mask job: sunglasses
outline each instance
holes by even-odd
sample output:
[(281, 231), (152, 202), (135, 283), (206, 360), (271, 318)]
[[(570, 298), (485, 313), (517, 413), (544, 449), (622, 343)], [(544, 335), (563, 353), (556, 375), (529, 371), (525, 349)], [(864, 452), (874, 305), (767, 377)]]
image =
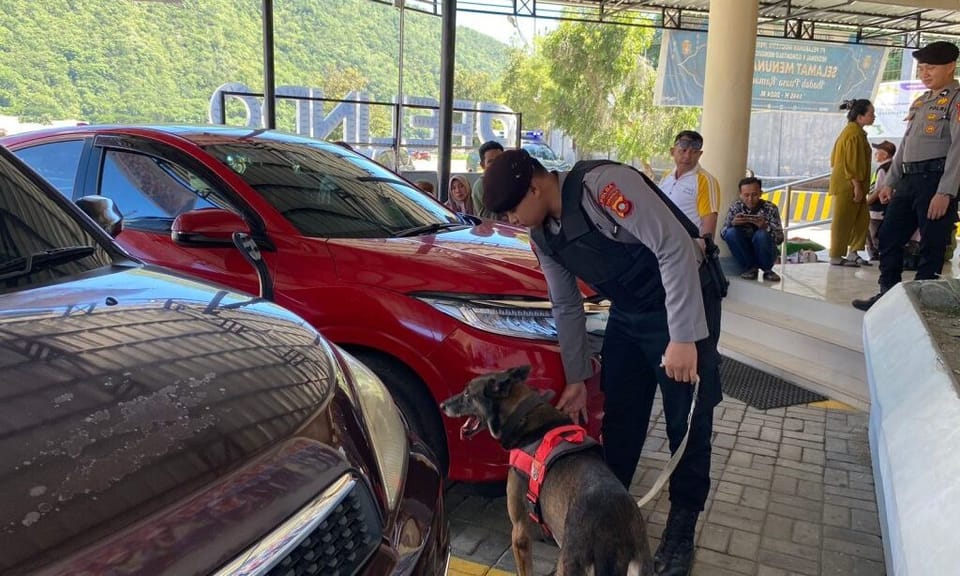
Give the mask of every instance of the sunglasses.
[(701, 150), (703, 145), (702, 142), (686, 139), (682, 139), (675, 142), (674, 146), (682, 150), (693, 149), (691, 150), (697, 151)]

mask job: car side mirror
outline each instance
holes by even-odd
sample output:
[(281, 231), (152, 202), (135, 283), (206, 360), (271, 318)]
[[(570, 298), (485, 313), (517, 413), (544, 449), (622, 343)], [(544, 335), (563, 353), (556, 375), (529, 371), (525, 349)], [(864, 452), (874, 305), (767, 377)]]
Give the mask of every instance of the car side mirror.
[[(176, 217), (171, 227), (171, 238), (177, 244), (189, 246), (216, 247), (236, 247), (257, 273), (260, 286), (260, 296), (267, 300), (273, 300), (273, 287), (268, 268), (261, 255), (261, 243), (250, 234), (248, 225), (240, 215), (224, 209), (208, 208), (185, 212)], [(273, 249), (269, 242), (263, 242), (267, 249)]]
[(123, 221), (123, 217), (121, 212), (112, 199), (103, 196), (95, 195), (80, 197), (75, 203), (79, 208), (107, 232), (112, 237), (116, 238), (122, 230)]
[(215, 208), (207, 208), (185, 212), (176, 217), (171, 228), (171, 238), (175, 243), (190, 246), (221, 247), (234, 247), (233, 236), (235, 232), (249, 232), (249, 227), (240, 215), (227, 210)]

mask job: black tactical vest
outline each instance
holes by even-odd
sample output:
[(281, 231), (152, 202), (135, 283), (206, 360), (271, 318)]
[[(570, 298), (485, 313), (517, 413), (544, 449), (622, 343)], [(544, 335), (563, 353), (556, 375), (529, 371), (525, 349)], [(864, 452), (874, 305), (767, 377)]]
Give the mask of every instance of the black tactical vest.
[(640, 312), (662, 309), (666, 301), (657, 256), (642, 243), (628, 244), (609, 239), (591, 222), (581, 204), (583, 192), (583, 175), (594, 168), (610, 161), (579, 161), (565, 180), (562, 192), (561, 228), (558, 234), (552, 234), (545, 225), (532, 230), (531, 237), (540, 251), (548, 255), (622, 310)]

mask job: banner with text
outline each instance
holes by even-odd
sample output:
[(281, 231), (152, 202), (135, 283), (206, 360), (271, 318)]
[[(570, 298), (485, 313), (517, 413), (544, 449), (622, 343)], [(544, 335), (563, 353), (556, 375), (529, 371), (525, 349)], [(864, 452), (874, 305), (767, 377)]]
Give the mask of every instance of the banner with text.
[(912, 102), (926, 91), (925, 86), (918, 80), (912, 81), (897, 81), (881, 83), (874, 101), (876, 113), (876, 120), (873, 126), (867, 129), (869, 137), (874, 135), (892, 139), (901, 138), (905, 132), (907, 115)]
[[(886, 55), (886, 48), (860, 45), (839, 45), (789, 39), (757, 38), (754, 67), (752, 108), (793, 111), (836, 112), (844, 99), (872, 97), (882, 74)], [(670, 106), (703, 106), (703, 89), (706, 64), (707, 33), (701, 32), (668, 30), (663, 33), (655, 97), (655, 104)]]

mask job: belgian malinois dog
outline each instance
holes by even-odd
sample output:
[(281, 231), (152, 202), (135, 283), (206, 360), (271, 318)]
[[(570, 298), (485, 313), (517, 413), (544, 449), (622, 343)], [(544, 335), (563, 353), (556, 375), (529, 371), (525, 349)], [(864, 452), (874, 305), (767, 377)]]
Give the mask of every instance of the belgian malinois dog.
[[(636, 502), (605, 464), (597, 450), (587, 450), (561, 455), (549, 468), (543, 481), (539, 501), (542, 520), (561, 549), (556, 570), (557, 576), (653, 576), (653, 571), (645, 524)], [(526, 385), (530, 367), (524, 366), (476, 377), (468, 383), (464, 391), (444, 401), (440, 406), (449, 418), (468, 417), (460, 432), (465, 437), (473, 436), (485, 426), (505, 450), (519, 449), (539, 441), (553, 428), (573, 424), (568, 417), (550, 404), (548, 399)], [(533, 576), (532, 540), (541, 532), (530, 517), (527, 498), (528, 481), (512, 467), (507, 478), (507, 505), (512, 527), (512, 548), (520, 576)]]

